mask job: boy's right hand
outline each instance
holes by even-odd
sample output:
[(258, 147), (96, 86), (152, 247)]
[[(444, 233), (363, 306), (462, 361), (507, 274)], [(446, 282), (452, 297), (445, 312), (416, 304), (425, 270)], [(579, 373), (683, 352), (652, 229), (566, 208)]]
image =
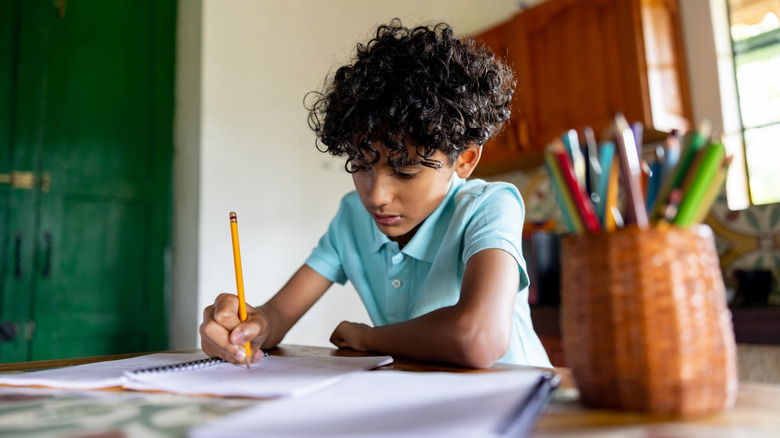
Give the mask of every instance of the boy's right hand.
[(201, 339), (201, 349), (210, 357), (219, 357), (232, 363), (241, 364), (245, 363), (246, 352), (244, 346), (246, 342), (251, 341), (253, 354), (251, 360), (252, 364), (258, 362), (263, 356), (260, 348), (268, 336), (269, 321), (267, 315), (259, 309), (247, 305), (247, 320), (241, 323), (238, 312), (239, 306), (238, 296), (223, 293), (216, 298), (214, 303), (204, 309), (202, 323), (199, 328)]

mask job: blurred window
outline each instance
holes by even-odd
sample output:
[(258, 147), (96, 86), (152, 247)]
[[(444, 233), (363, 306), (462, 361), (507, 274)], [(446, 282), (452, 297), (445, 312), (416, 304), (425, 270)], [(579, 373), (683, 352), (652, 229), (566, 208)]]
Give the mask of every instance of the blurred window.
[(751, 204), (757, 205), (780, 202), (780, 0), (728, 0), (732, 46), (746, 163)]

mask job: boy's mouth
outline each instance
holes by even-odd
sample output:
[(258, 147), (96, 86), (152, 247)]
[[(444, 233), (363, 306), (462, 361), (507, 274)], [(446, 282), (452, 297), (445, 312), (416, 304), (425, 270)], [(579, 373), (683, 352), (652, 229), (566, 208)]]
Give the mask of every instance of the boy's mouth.
[(393, 215), (381, 215), (372, 213), (372, 216), (377, 224), (385, 226), (391, 226), (397, 223), (401, 218), (401, 216)]

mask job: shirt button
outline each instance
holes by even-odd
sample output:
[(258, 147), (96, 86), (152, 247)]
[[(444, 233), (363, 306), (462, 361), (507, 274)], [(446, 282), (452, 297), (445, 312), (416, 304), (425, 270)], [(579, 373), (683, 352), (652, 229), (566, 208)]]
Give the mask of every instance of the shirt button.
[(397, 279), (394, 279), (392, 282), (392, 286), (395, 288), (397, 288), (401, 287), (401, 281)]

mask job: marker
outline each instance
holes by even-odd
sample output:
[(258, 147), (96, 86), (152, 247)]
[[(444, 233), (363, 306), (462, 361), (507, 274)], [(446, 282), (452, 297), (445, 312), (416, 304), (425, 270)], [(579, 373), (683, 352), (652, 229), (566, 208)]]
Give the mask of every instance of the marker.
[(721, 143), (710, 143), (703, 152), (700, 164), (690, 185), (684, 193), (679, 209), (672, 224), (684, 227), (693, 224), (693, 220), (696, 216), (700, 206), (723, 163), (726, 155), (725, 146)]
[(678, 212), (679, 205), (681, 201), (683, 196), (683, 192), (680, 188), (676, 188), (671, 191), (669, 196), (669, 200), (666, 205), (662, 209), (662, 218), (661, 222), (667, 224), (671, 223), (675, 218)]
[(583, 131), (587, 153), (586, 155), (588, 164), (587, 168), (587, 191), (592, 200), (597, 211), (602, 200), (599, 195), (598, 190), (599, 181), (602, 173), (602, 169), (599, 160), (599, 153), (597, 143), (593, 129), (587, 125)]
[(642, 157), (643, 149), (643, 136), (644, 126), (642, 122), (637, 121), (630, 124), (631, 128), (634, 137), (634, 141), (636, 145), (637, 153), (638, 157)]
[[(668, 199), (671, 190), (680, 187), (687, 172), (696, 155), (696, 152), (705, 146), (709, 140), (711, 128), (710, 124), (708, 120), (703, 120), (698, 129), (688, 134), (684, 143), (681, 148), (679, 156), (679, 161), (670, 172), (663, 171), (665, 176), (658, 194), (655, 204), (652, 216), (656, 218), (660, 217), (661, 211)], [(667, 163), (671, 163), (675, 159), (672, 149), (667, 149)], [(673, 141), (666, 145), (674, 145)]]
[(606, 212), (609, 211), (609, 205), (616, 205), (617, 201), (617, 174), (614, 179), (615, 185), (614, 199), (609, 197), (610, 192), (609, 187), (612, 180), (614, 155), (615, 147), (613, 142), (609, 141), (601, 143), (599, 154), (599, 164), (602, 171), (598, 184), (597, 189), (599, 200), (599, 204), (597, 204), (597, 214), (601, 222), (606, 225)]
[(650, 174), (646, 190), (646, 207), (648, 211), (652, 211), (654, 203), (659, 191), (662, 180), (664, 176), (664, 167), (666, 158), (665, 149), (660, 145), (655, 146), (655, 159), (650, 164)]
[(577, 183), (582, 187), (586, 187), (586, 163), (585, 158), (580, 148), (578, 135), (576, 130), (570, 129), (561, 136), (561, 139), (571, 161)]
[(710, 187), (706, 193), (693, 220), (693, 223), (702, 223), (709, 212), (712, 205), (720, 193), (725, 183), (730, 164), (733, 159), (733, 155), (730, 155), (725, 158)]
[(614, 231), (615, 229), (623, 226), (623, 221), (617, 204), (618, 202), (619, 168), (617, 160), (611, 160), (610, 171), (606, 174), (608, 179), (607, 184), (604, 206), (605, 207), (604, 218), (605, 229), (608, 231)]
[(641, 165), (636, 142), (631, 128), (623, 115), (619, 112), (615, 117), (612, 127), (618, 153), (623, 185), (626, 197), (626, 204), (625, 223), (635, 223), (639, 229), (644, 229), (650, 226), (641, 188)]

